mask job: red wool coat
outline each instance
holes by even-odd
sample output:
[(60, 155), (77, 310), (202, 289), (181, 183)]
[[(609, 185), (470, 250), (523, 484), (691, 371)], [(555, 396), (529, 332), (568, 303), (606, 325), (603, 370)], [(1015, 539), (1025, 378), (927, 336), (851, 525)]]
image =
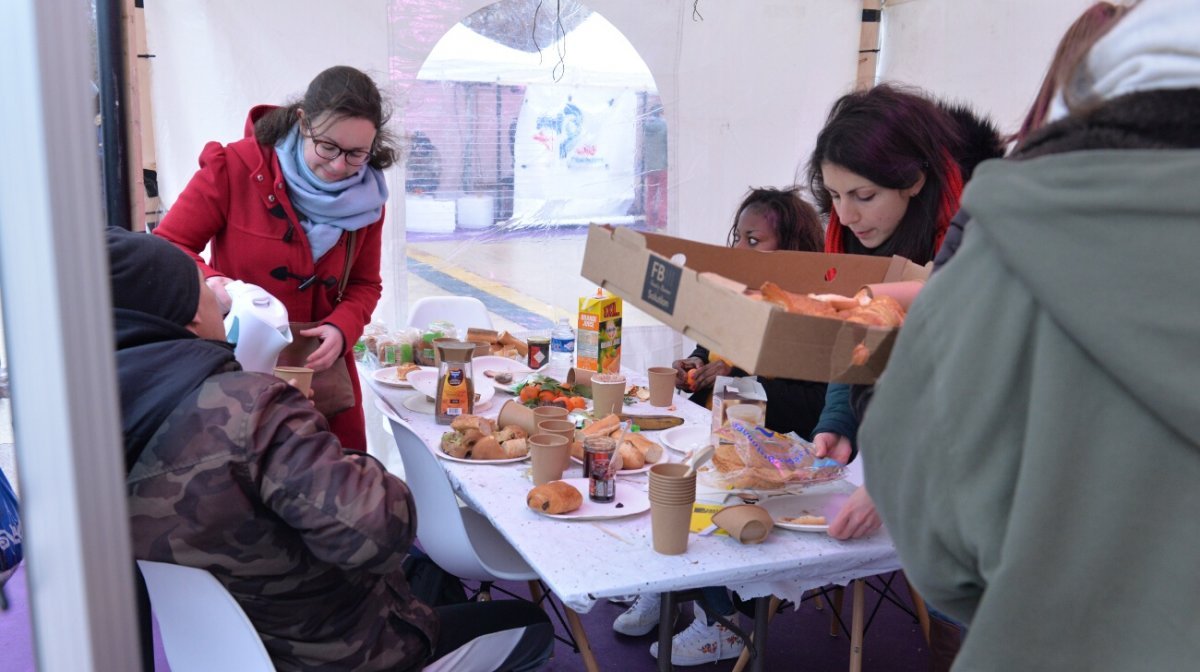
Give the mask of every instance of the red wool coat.
[[(357, 231), (348, 281), (341, 303), (336, 303), (337, 287), (345, 266), (347, 234), (328, 252), (314, 263), (308, 239), (290, 202), (274, 147), (258, 145), (252, 124), (273, 107), (257, 106), (248, 114), (244, 138), (228, 145), (210, 141), (200, 154), (200, 167), (154, 232), (191, 254), (206, 276), (224, 276), (258, 285), (284, 303), (291, 322), (318, 321), (336, 326), (345, 338), (345, 361), (354, 387), (356, 406), (329, 418), (331, 428), (346, 448), (366, 450), (366, 440), (361, 391), (351, 351), (379, 300), (382, 288), (379, 267), (383, 218)], [(318, 280), (303, 290), (299, 289), (300, 279), (316, 275)], [(271, 276), (270, 272), (283, 266), (289, 275), (281, 280)], [(211, 258), (207, 265), (199, 255), (211, 242)]]

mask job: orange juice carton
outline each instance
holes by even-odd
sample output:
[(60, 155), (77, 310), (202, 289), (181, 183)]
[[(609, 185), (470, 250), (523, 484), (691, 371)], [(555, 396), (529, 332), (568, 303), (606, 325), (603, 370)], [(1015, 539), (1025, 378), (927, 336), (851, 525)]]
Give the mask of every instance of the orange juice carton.
[(620, 373), (622, 299), (599, 289), (594, 296), (580, 297), (576, 340), (577, 368), (598, 372)]

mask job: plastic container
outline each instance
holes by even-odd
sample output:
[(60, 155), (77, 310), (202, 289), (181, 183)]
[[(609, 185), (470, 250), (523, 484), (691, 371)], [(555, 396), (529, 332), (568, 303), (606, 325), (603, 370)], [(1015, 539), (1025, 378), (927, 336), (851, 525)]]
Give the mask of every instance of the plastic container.
[(575, 339), (575, 333), (567, 318), (561, 318), (554, 328), (551, 334), (551, 363), (561, 363), (568, 368), (574, 365)]

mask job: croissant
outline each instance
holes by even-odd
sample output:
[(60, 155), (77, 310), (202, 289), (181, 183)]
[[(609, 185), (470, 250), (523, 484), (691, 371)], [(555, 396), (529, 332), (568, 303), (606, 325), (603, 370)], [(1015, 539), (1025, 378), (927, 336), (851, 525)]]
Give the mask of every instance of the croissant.
[(813, 316), (836, 317), (836, 310), (829, 304), (806, 295), (793, 293), (783, 289), (774, 283), (768, 281), (763, 284), (761, 288), (763, 300), (780, 306), (791, 313)]
[(553, 481), (548, 483), (534, 487), (527, 495), (527, 505), (533, 510), (551, 514), (559, 514), (568, 513), (581, 507), (583, 502), (581, 493), (574, 487), (562, 481)]
[(839, 312), (838, 316), (850, 322), (862, 323), (870, 326), (889, 327), (900, 327), (904, 321), (905, 312), (902, 306), (893, 298), (889, 296), (874, 297), (867, 305), (853, 308), (849, 310)]

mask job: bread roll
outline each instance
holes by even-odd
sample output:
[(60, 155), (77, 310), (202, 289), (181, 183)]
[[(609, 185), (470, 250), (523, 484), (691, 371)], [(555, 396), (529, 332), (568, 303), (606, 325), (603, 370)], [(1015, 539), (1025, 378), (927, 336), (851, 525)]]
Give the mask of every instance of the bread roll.
[(595, 421), (584, 428), (581, 433), (585, 436), (605, 436), (610, 434), (615, 430), (620, 429), (620, 419), (618, 415), (614, 414), (610, 414), (604, 418)]
[(514, 439), (523, 439), (528, 437), (528, 433), (520, 426), (515, 424), (506, 426), (493, 433), (493, 436), (501, 443)]
[(559, 514), (568, 513), (581, 507), (583, 502), (582, 494), (574, 487), (562, 481), (553, 481), (548, 483), (534, 487), (527, 495), (527, 505), (533, 510), (551, 514)]
[(490, 460), (507, 459), (507, 455), (499, 442), (492, 436), (488, 435), (478, 440), (471, 453), (470, 459), (479, 460)]
[(502, 442), (501, 446), (505, 454), (507, 459), (522, 457), (528, 454), (528, 448), (527, 439), (523, 438), (514, 438)]
[(658, 462), (662, 459), (663, 451), (662, 447), (655, 442), (643, 436), (639, 433), (632, 433), (626, 438), (642, 454), (645, 462), (653, 464)]
[(581, 462), (584, 460), (584, 449), (582, 441), (575, 441), (570, 444), (570, 450), (571, 456), (577, 459)]
[(485, 434), (491, 434), (493, 430), (493, 426), (491, 421), (482, 417), (468, 414), (460, 416), (454, 419), (451, 424), (451, 428), (459, 432), (464, 432), (469, 429), (476, 429)]
[(645, 464), (645, 459), (641, 452), (628, 440), (623, 440), (618, 448), (622, 462), (621, 470), (632, 470), (641, 469)]
[(456, 432), (451, 431), (443, 434), (440, 446), (441, 450), (446, 454), (459, 459), (467, 459), (469, 452), (468, 448), (462, 443), (463, 436)]

